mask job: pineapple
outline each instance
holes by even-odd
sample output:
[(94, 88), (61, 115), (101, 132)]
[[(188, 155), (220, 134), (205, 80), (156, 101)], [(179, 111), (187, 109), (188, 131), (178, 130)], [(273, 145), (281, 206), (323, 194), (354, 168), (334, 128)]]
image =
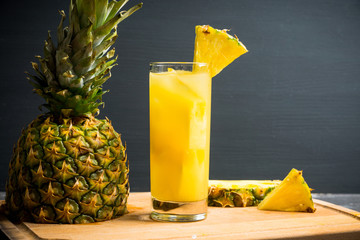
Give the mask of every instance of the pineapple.
[(114, 1), (102, 0), (71, 0), (69, 12), (69, 26), (64, 28), (65, 12), (61, 11), (61, 19), (57, 32), (57, 47), (49, 34), (44, 47), (44, 57), (37, 56), (39, 63), (31, 63), (36, 75), (28, 74), (29, 79), (34, 87), (34, 91), (46, 100), (45, 106), (50, 111), (38, 117), (24, 130), (14, 148), (13, 155), (9, 165), (9, 176), (6, 185), (6, 206), (8, 215), (16, 220), (34, 221), (40, 223), (88, 223), (112, 219), (127, 212), (126, 204), (129, 193), (128, 168), (126, 149), (121, 140), (120, 134), (116, 132), (108, 119), (101, 120), (96, 118), (104, 91), (101, 86), (110, 76), (110, 70), (115, 64), (114, 49), (110, 49), (117, 37), (116, 25), (142, 7), (142, 3), (137, 5), (126, 11), (120, 11), (127, 0)]
[(249, 51), (246, 48), (239, 40), (236, 36), (234, 37), (227, 33), (228, 30), (225, 29), (221, 30), (215, 29), (207, 24), (202, 26), (198, 25), (195, 29), (196, 35), (195, 41), (194, 56), (194, 62), (200, 62), (207, 63), (210, 72), (211, 78), (215, 76), (219, 73), (227, 66), (240, 56)]
[(302, 171), (299, 171), (295, 169), (292, 169), (279, 186), (276, 187), (270, 194), (266, 196), (264, 200), (258, 205), (258, 209), (263, 210), (289, 211), (309, 212), (311, 213), (315, 212), (314, 204), (312, 198), (311, 193), (311, 189), (309, 188), (302, 175)]
[(240, 207), (257, 206), (274, 188), (280, 184), (280, 180), (265, 180), (261, 181), (255, 180), (209, 180), (209, 187), (208, 204), (209, 206), (224, 207)]

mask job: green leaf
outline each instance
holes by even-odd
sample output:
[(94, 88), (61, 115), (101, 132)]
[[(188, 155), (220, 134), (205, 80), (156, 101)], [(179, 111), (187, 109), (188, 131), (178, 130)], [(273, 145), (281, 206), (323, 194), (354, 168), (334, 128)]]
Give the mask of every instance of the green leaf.
[(32, 66), (32, 67), (38, 75), (39, 77), (45, 81), (46, 81), (46, 79), (45, 75), (41, 72), (37, 63), (33, 62), (31, 62)]
[(94, 56), (92, 47), (92, 43), (90, 43), (82, 49), (80, 50), (72, 57), (71, 62), (73, 63), (74, 69), (77, 75), (83, 75), (90, 71), (94, 61)]
[(95, 1), (97, 0), (77, 0), (77, 4), (79, 15), (80, 20), (80, 24), (81, 28), (83, 28), (87, 27), (90, 23), (93, 24), (94, 24), (96, 19), (95, 18), (96, 14), (95, 7)]
[[(96, 76), (93, 82), (92, 86), (94, 89), (103, 85), (111, 76), (111, 68), (107, 68), (103, 73), (98, 75), (99, 76)], [(90, 95), (92, 91), (90, 91), (89, 93)]]
[(74, 38), (71, 43), (73, 51), (74, 52), (76, 52), (86, 46), (91, 42), (93, 42), (92, 26), (94, 25), (90, 24), (88, 27), (84, 28), (74, 36)]
[(73, 29), (73, 34), (75, 35), (79, 32), (81, 28), (80, 27), (80, 21), (79, 16), (78, 9), (76, 4), (74, 4), (74, 0), (71, 0), (70, 7), (70, 24), (72, 25)]
[(82, 87), (82, 81), (78, 81), (79, 77), (78, 79), (77, 77), (72, 70), (69, 70), (59, 75), (58, 76), (59, 82), (62, 83), (62, 86), (67, 88), (76, 87)]
[(55, 65), (54, 58), (56, 50), (51, 37), (50, 32), (48, 32), (48, 38), (45, 42), (44, 49), (44, 56), (48, 63), (48, 65), (51, 71), (54, 72), (55, 70)]
[(89, 81), (91, 81), (93, 82), (100, 77), (104, 75), (105, 71), (108, 69), (110, 69), (116, 65), (114, 63), (116, 62), (117, 58), (107, 61), (110, 59), (106, 56), (105, 56), (102, 58), (97, 60), (94, 69), (87, 74), (85, 76), (85, 80), (84, 78), (85, 83)]
[(104, 22), (107, 16), (108, 0), (96, 0), (95, 3), (96, 15), (96, 19), (95, 28), (96, 28), (102, 25)]
[(81, 90), (82, 95), (87, 95), (91, 89), (92, 82), (90, 81), (86, 82), (85, 83)]
[(93, 53), (92, 42), (91, 42), (87, 44), (89, 45), (84, 46), (83, 48), (78, 50), (72, 57), (71, 60), (73, 64), (73, 65), (77, 65), (82, 59), (87, 57), (92, 56)]
[(72, 49), (70, 45), (72, 39), (73, 33), (73, 27), (71, 24), (70, 28), (67, 27), (63, 29), (66, 33), (64, 40), (62, 41), (60, 46), (57, 48), (60, 48), (64, 50), (68, 55), (72, 54)]
[(40, 62), (42, 71), (47, 81), (48, 86), (54, 86), (54, 87), (58, 86), (57, 81), (56, 82), (55, 77), (51, 70), (49, 68), (46, 60), (38, 56), (39, 62)]
[(109, 61), (109, 57), (108, 56), (104, 56), (102, 60), (100, 59), (98, 63), (97, 61), (98, 67), (99, 65), (98, 71), (96, 75), (97, 76), (103, 74), (106, 69), (110, 68), (110, 69), (115, 66), (115, 63), (117, 59), (117, 57)]
[(117, 38), (117, 34), (116, 34), (112, 36), (112, 38), (105, 40), (99, 45), (94, 48), (94, 52), (95, 58), (97, 58), (103, 56), (108, 50), (115, 42)]
[(94, 57), (93, 56), (89, 56), (89, 57), (82, 58), (81, 61), (78, 62), (76, 66), (75, 64), (74, 71), (75, 71), (77, 75), (82, 75), (88, 72), (91, 68), (94, 61)]
[(63, 23), (66, 17), (65, 13), (62, 9), (62, 11), (59, 11), (60, 15), (62, 16), (60, 22), (59, 27), (58, 25), (57, 32), (58, 44), (61, 44), (64, 39), (64, 34)]
[(109, 5), (107, 18), (106, 21), (106, 22), (113, 18), (121, 9), (129, 0), (122, 0), (118, 2), (113, 0)]
[(58, 80), (60, 84), (63, 88), (69, 87), (71, 84), (71, 80), (76, 79), (77, 79), (77, 77), (74, 72), (73, 70), (73, 66), (70, 60), (69, 61), (69, 56), (65, 52), (61, 50), (57, 50), (56, 55), (56, 63), (57, 67), (56, 72)]
[(32, 81), (33, 80), (29, 77), (26, 78), (28, 79), (30, 84), (36, 89), (40, 89), (43, 87), (41, 85), (36, 82)]
[(118, 14), (111, 19), (103, 25), (100, 27), (94, 30), (94, 35), (95, 37), (94, 42), (94, 46), (95, 46), (99, 45), (108, 34), (122, 21), (138, 10), (142, 7), (142, 3), (136, 5), (127, 11), (122, 12)]
[(31, 74), (27, 72), (24, 73), (29, 77), (27, 77), (30, 81), (31, 79), (41, 87), (38, 88), (42, 88), (47, 86), (47, 84), (46, 80), (39, 77)]
[(83, 77), (78, 77), (80, 78), (73, 78), (70, 83), (70, 86), (68, 87), (78, 89), (83, 87)]

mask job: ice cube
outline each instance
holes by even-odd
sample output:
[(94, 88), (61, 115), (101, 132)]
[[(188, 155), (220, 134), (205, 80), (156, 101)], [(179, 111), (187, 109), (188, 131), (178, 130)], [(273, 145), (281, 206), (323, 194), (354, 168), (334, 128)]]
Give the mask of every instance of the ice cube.
[(190, 114), (190, 119), (189, 140), (189, 148), (192, 149), (204, 149), (206, 146), (207, 127), (208, 121), (206, 112), (206, 105), (205, 101), (196, 101), (198, 102), (194, 102), (194, 106)]

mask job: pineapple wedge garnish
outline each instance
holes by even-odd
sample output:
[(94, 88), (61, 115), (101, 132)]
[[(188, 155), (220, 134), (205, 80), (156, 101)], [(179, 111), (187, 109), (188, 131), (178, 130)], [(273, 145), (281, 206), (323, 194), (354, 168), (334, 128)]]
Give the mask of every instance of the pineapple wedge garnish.
[(249, 51), (244, 46), (240, 41), (235, 34), (235, 37), (228, 34), (226, 29), (221, 30), (215, 29), (207, 24), (202, 26), (196, 26), (195, 30), (196, 34), (195, 42), (194, 57), (194, 62), (198, 62), (207, 63), (210, 72), (211, 78), (215, 76), (219, 73), (227, 66), (240, 56)]
[(309, 188), (302, 175), (302, 171), (299, 171), (295, 169), (292, 169), (279, 186), (278, 186), (268, 195), (265, 198), (258, 206), (259, 211), (260, 210), (289, 211), (308, 212), (312, 213), (315, 212), (314, 204), (312, 198), (311, 193), (311, 189)]

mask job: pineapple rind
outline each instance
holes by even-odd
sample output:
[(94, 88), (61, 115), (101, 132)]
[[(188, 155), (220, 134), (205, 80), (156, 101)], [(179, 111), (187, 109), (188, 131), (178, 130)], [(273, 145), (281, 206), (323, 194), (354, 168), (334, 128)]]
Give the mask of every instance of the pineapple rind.
[[(6, 201), (8, 213), (14, 220), (25, 220), (43, 223), (86, 223), (111, 219), (127, 213), (126, 204), (129, 193), (128, 168), (126, 153), (119, 134), (115, 131), (109, 120), (99, 120), (93, 117), (83, 118), (64, 119), (57, 124), (52, 116), (41, 115), (30, 124), (24, 131), (14, 149), (13, 157), (9, 166), (9, 178), (6, 185)], [(89, 131), (98, 131), (89, 142), (85, 137)], [(100, 145), (93, 143), (100, 139), (107, 139)], [(69, 143), (73, 144), (71, 148), (62, 147)], [(68, 134), (62, 136), (60, 132), (67, 132)], [(85, 127), (89, 125), (93, 126), (91, 128)]]
[(209, 184), (208, 205), (218, 207), (241, 207), (256, 206), (262, 201), (265, 196), (271, 192), (274, 188), (280, 184), (280, 180), (210, 180)]

